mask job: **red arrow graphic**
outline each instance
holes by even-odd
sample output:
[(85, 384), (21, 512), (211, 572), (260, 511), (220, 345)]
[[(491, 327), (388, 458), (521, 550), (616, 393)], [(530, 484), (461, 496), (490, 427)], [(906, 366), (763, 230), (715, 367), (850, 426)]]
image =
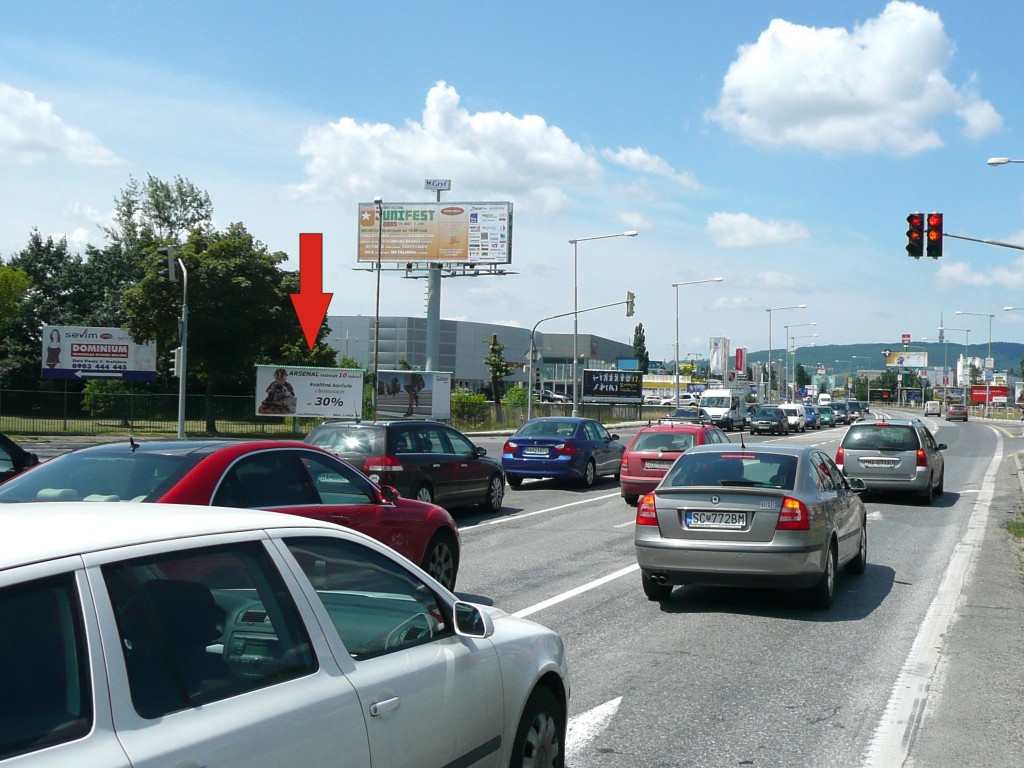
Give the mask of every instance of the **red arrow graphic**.
[(289, 294), (311, 351), (314, 346), (334, 293), (322, 293), (323, 277), (322, 252), (323, 238), (322, 233), (300, 233), (300, 294)]

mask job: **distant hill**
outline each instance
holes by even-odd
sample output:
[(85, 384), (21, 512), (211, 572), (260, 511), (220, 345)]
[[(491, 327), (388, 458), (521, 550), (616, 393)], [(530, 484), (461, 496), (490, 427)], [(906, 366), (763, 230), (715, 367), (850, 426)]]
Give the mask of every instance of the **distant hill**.
[[(822, 364), (832, 372), (844, 373), (850, 370), (877, 370), (883, 367), (883, 350), (898, 351), (904, 349), (899, 339), (894, 342), (864, 343), (860, 344), (803, 346), (795, 350), (796, 362), (806, 369)], [(943, 343), (933, 342), (914, 342), (907, 348), (912, 351), (926, 351), (928, 355), (928, 368), (945, 367), (954, 368), (959, 357), (965, 353), (965, 348), (962, 340)], [(1008, 371), (1016, 376), (1021, 374), (1021, 363), (1024, 358), (1024, 343), (1004, 342), (993, 341), (991, 346), (995, 372)], [(987, 339), (977, 344), (973, 338), (965, 354), (969, 357), (985, 358), (989, 352)], [(767, 363), (768, 351), (748, 351), (747, 358), (748, 364), (754, 362)], [(772, 361), (780, 361), (784, 356), (785, 337), (778, 340), (779, 347), (771, 350)]]

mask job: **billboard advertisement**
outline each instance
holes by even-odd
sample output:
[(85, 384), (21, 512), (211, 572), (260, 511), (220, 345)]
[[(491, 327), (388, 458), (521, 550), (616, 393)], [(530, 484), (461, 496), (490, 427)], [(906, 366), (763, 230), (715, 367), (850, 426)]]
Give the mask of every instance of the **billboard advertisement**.
[(378, 260), (378, 239), (380, 243), (380, 261), (385, 263), (426, 261), (468, 264), (511, 264), (512, 202), (428, 203), (382, 203), (379, 212), (376, 203), (359, 203), (357, 262), (374, 262)]
[(583, 401), (595, 403), (642, 403), (643, 395), (642, 389), (643, 375), (640, 371), (632, 371), (597, 369), (586, 369), (583, 373)]
[(727, 373), (727, 368), (730, 364), (729, 358), (730, 340), (728, 337), (711, 337), (709, 340), (709, 376), (714, 377), (725, 378)]
[(379, 371), (377, 385), (377, 417), (389, 418), (416, 417), (438, 420), (451, 419), (451, 387), (452, 377), (451, 373), (402, 370), (397, 371)]
[(261, 416), (305, 416), (309, 417), (362, 419), (362, 411), (364, 370), (352, 369), (259, 365), (256, 369), (256, 415)]
[(888, 352), (886, 355), (886, 367), (903, 367), (924, 369), (928, 367), (928, 353), (925, 351), (903, 351), (899, 352)]
[(104, 379), (130, 381), (156, 381), (156, 345), (153, 341), (137, 342), (133, 341), (128, 331), (120, 328), (65, 326), (44, 325), (42, 331), (42, 379)]

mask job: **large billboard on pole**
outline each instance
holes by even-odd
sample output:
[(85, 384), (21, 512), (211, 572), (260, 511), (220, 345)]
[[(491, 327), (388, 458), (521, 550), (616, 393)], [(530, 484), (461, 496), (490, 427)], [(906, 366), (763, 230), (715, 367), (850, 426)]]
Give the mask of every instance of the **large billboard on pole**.
[(121, 328), (44, 325), (42, 329), (42, 379), (104, 379), (128, 381), (154, 381), (156, 377), (156, 345), (153, 341), (135, 342), (127, 330)]
[(402, 370), (395, 371), (379, 371), (377, 385), (377, 416), (383, 418), (415, 417), (442, 420), (451, 419), (451, 385), (452, 377), (451, 373)]
[(378, 259), (378, 238), (380, 242), (380, 262), (395, 263), (424, 261), (469, 264), (511, 264), (512, 202), (420, 203), (381, 203), (379, 214), (376, 203), (359, 203), (359, 217), (357, 261), (375, 263)]
[(256, 369), (256, 413), (260, 416), (305, 416), (338, 419), (362, 419), (364, 370), (360, 369), (323, 368), (290, 366), (258, 365)]

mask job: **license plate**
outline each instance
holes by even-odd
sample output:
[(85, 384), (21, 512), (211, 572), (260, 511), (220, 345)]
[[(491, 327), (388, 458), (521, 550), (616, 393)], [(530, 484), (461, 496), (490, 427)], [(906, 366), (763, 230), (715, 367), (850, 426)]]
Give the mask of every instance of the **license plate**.
[(547, 455), (549, 450), (545, 447), (524, 447), (523, 452), (526, 455)]
[(728, 512), (696, 511), (688, 510), (685, 514), (685, 520), (687, 528), (730, 529), (742, 529), (747, 527), (747, 512)]
[(672, 467), (673, 461), (651, 460), (644, 461), (644, 467), (647, 469), (653, 469), (666, 470)]
[(862, 466), (866, 468), (891, 468), (895, 467), (899, 464), (899, 460), (875, 459), (861, 459)]

